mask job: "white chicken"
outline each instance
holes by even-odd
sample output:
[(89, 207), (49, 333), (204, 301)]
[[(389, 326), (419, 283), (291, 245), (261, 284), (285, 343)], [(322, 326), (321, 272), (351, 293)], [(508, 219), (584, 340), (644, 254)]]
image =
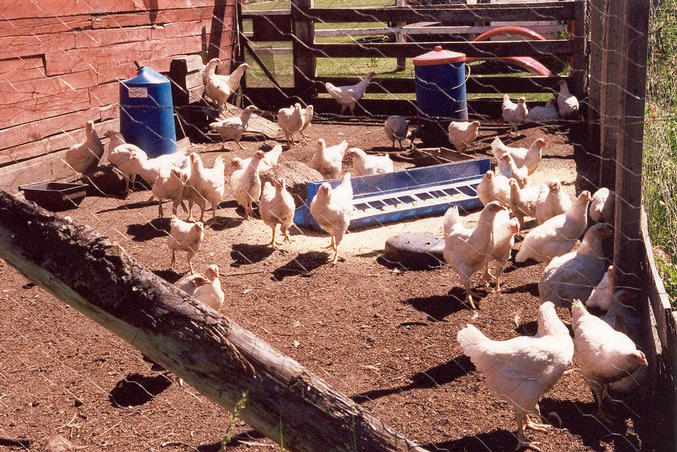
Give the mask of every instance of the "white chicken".
[(615, 192), (603, 187), (597, 190), (592, 197), (589, 208), (590, 217), (595, 222), (603, 222), (613, 224), (614, 222), (615, 210)]
[(95, 169), (104, 153), (104, 147), (94, 127), (94, 121), (86, 121), (85, 130), (86, 140), (82, 143), (73, 146), (65, 153), (65, 161), (70, 167), (79, 173), (85, 175)]
[(314, 109), (313, 105), (308, 105), (307, 107), (301, 110), (303, 118), (303, 125), (300, 131), (301, 137), (305, 142), (310, 137), (303, 132), (310, 126), (313, 117)]
[(391, 115), (386, 120), (384, 124), (384, 131), (387, 137), (392, 142), (392, 146), (394, 149), (396, 139), (399, 143), (401, 149), (403, 147), (402, 142), (407, 140), (410, 135), (408, 131), (408, 122), (404, 116), (396, 115)]
[(203, 224), (199, 222), (193, 223), (186, 222), (174, 217), (173, 217), (170, 223), (170, 232), (168, 238), (168, 245), (171, 251), (171, 261), (170, 268), (174, 267), (176, 258), (175, 257), (176, 251), (186, 251), (191, 275), (194, 273), (191, 260), (199, 252), (204, 236), (204, 228)]
[[(596, 308), (605, 311), (609, 310), (613, 301), (613, 291), (614, 269), (613, 265), (609, 265), (602, 279), (592, 291), (585, 302), (585, 305), (590, 308)], [(586, 298), (580, 298), (583, 300)]]
[(590, 193), (586, 190), (579, 195), (576, 201), (566, 213), (555, 216), (531, 230), (525, 237), (515, 258), (515, 262), (524, 262), (531, 257), (540, 262), (548, 262), (553, 258), (567, 253), (573, 248), (577, 239), (587, 228), (587, 208), (590, 197)]
[(572, 326), (574, 334), (575, 358), (580, 367), (581, 374), (588, 384), (595, 396), (598, 408), (597, 417), (606, 421), (610, 420), (604, 411), (603, 406), (604, 399), (607, 395), (607, 388), (609, 384), (630, 375), (641, 366), (648, 366), (646, 356), (641, 352), (627, 335), (615, 330), (603, 320), (589, 313), (581, 301), (577, 299), (572, 302)]
[(566, 81), (562, 80), (558, 81), (559, 89), (557, 97), (557, 103), (559, 114), (559, 116), (565, 119), (575, 119), (579, 113), (579, 103), (577, 98), (572, 94), (570, 92)]
[(503, 120), (511, 125), (511, 129), (510, 134), (513, 135), (517, 130), (517, 125), (523, 122), (528, 113), (528, 108), (526, 104), (526, 100), (524, 97), (520, 97), (517, 103), (512, 102), (506, 93), (503, 98), (502, 109), (502, 116)]
[[(225, 190), (225, 173), (224, 175), (225, 166), (223, 156), (218, 156), (212, 168), (205, 168), (201, 159), (198, 158), (193, 161), (191, 182), (199, 194), (203, 199), (211, 204), (213, 216), (212, 220), (216, 219), (216, 209), (222, 198)], [(204, 213), (205, 209), (201, 207), (201, 212), (200, 221), (203, 221)], [(191, 157), (198, 154), (192, 154)]]
[(320, 138), (317, 142), (317, 147), (311, 161), (311, 167), (319, 171), (325, 178), (338, 178), (341, 173), (343, 159), (348, 148), (348, 143), (345, 139), (339, 144), (327, 147), (324, 139)]
[(203, 69), (202, 75), (205, 86), (205, 94), (218, 105), (222, 108), (227, 108), (227, 100), (238, 88), (242, 77), (245, 71), (251, 67), (245, 63), (239, 65), (230, 75), (220, 75), (215, 73), (217, 65), (221, 63), (221, 60), (217, 58), (212, 58)]
[(539, 307), (537, 335), (532, 337), (522, 336), (503, 341), (491, 340), (473, 326), (469, 324), (456, 335), (464, 353), (469, 356), (474, 365), (485, 377), (486, 385), (495, 393), (512, 404), (517, 424), (518, 449), (525, 447), (537, 450), (536, 443), (528, 441), (525, 436), (525, 429), (529, 428), (539, 431), (546, 431), (550, 426), (535, 423), (529, 419), (528, 414), (536, 409), (540, 397), (555, 385), (568, 367), (574, 355), (574, 344), (564, 323), (560, 320), (552, 303), (546, 302)]
[(188, 158), (186, 166), (183, 170), (186, 176), (186, 181), (182, 195), (183, 199), (188, 202), (188, 216), (186, 221), (192, 221), (193, 204), (197, 204), (201, 212), (201, 218), (203, 218), (207, 200), (199, 191), (200, 185), (200, 175), (197, 170), (198, 161), (202, 162), (199, 154), (193, 153)]
[(369, 155), (363, 150), (356, 147), (348, 149), (344, 155), (353, 157), (353, 172), (356, 176), (360, 176), (390, 173), (394, 171), (394, 167), (393, 162), (387, 154), (383, 156)]
[(555, 216), (567, 212), (571, 206), (571, 200), (568, 194), (562, 188), (561, 184), (558, 180), (554, 179), (547, 183), (547, 191), (544, 196), (540, 197), (536, 200), (535, 209), (536, 218), (538, 223), (542, 224), (549, 219)]
[(573, 299), (587, 300), (596, 285), (602, 280), (607, 266), (603, 251), (603, 239), (612, 235), (612, 229), (610, 225), (601, 222), (587, 230), (579, 248), (575, 251), (554, 257), (546, 267), (540, 279), (538, 286), (541, 301), (552, 301), (555, 305), (568, 307)]
[(169, 172), (159, 175), (154, 182), (151, 188), (152, 193), (159, 201), (158, 207), (159, 213), (159, 218), (163, 218), (163, 200), (172, 200), (172, 214), (176, 217), (178, 205), (183, 204), (183, 193), (187, 179), (187, 174), (178, 168), (170, 168)]
[(528, 170), (528, 176), (535, 172), (542, 158), (542, 152), (547, 144), (546, 140), (542, 138), (537, 139), (531, 144), (529, 148), (515, 147), (511, 147), (504, 144), (499, 137), (496, 137), (491, 144), (492, 153), (498, 162), (503, 155), (507, 154), (511, 155), (515, 163), (519, 167), (526, 167)]
[(288, 146), (291, 147), (294, 142), (294, 134), (302, 130), (304, 123), (304, 118), (301, 105), (297, 103), (288, 108), (282, 108), (278, 110), (277, 122), (285, 136)]
[(339, 185), (332, 189), (331, 185), (326, 182), (321, 185), (310, 203), (310, 212), (312, 216), (321, 228), (331, 236), (331, 242), (328, 248), (332, 248), (335, 253), (332, 262), (334, 266), (338, 259), (338, 249), (343, 237), (349, 226), (350, 218), (353, 208), (352, 197), (353, 199), (353, 192), (351, 180), (351, 173), (344, 174), (343, 179)]
[(248, 123), (253, 112), (257, 110), (256, 106), (250, 105), (241, 111), (240, 117), (221, 117), (216, 121), (209, 124), (210, 128), (219, 134), (223, 141), (234, 140), (240, 149), (244, 149), (240, 142), (241, 139), (244, 133), (247, 129)]
[[(278, 162), (282, 152), (282, 146), (278, 144), (274, 146), (271, 150), (265, 153), (262, 161), (260, 162), (259, 167), (260, 171), (266, 171), (274, 167)], [(243, 169), (247, 167), (251, 161), (251, 157), (249, 158), (245, 158), (233, 157), (231, 160), (231, 166), (235, 170), (239, 169)]]
[(536, 205), (539, 199), (546, 198), (548, 191), (546, 184), (529, 184), (521, 189), (516, 179), (511, 178), (509, 182), (510, 186), (510, 209), (519, 222), (520, 228), (524, 223), (524, 216), (535, 218), (536, 214)]
[(128, 193), (130, 188), (130, 181), (133, 187), (137, 175), (140, 175), (141, 171), (139, 161), (147, 159), (146, 153), (136, 145), (126, 143), (121, 133), (109, 129), (104, 135), (110, 139), (108, 150), (108, 158), (109, 162), (116, 166), (125, 179), (125, 192)]
[(350, 111), (351, 115), (354, 115), (355, 104), (362, 98), (376, 72), (369, 72), (361, 81), (354, 85), (337, 87), (328, 82), (325, 83), (325, 87), (327, 91), (338, 103), (341, 107), (340, 114), (343, 114), (347, 107)]
[(528, 113), (525, 119), (525, 122), (529, 122), (540, 123), (550, 121), (555, 121), (560, 119), (556, 104), (556, 99), (549, 99), (544, 106), (536, 106), (529, 109)]
[(219, 277), (219, 267), (213, 263), (206, 269), (205, 276), (210, 282), (206, 284), (203, 284), (196, 288), (192, 296), (199, 301), (217, 311), (219, 311), (223, 305), (225, 299), (225, 295), (223, 291)]
[(493, 224), (495, 216), (505, 208), (499, 203), (495, 201), (487, 204), (480, 214), (476, 227), (472, 230), (465, 227), (460, 218), (457, 205), (452, 206), (445, 212), (443, 227), (445, 244), (443, 254), (445, 261), (458, 275), (464, 287), (466, 295), (465, 301), (471, 309), (476, 309), (472, 296), (478, 296), (471, 289), (471, 278), (477, 272), (484, 269), (489, 257)]
[(480, 125), (480, 121), (474, 121), (470, 122), (464, 121), (451, 121), (448, 127), (448, 139), (457, 151), (464, 152), (469, 147), (470, 143), (477, 138)]
[(493, 171), (489, 170), (477, 186), (477, 193), (480, 200), (485, 206), (494, 201), (499, 201), (508, 207), (510, 204), (510, 192), (509, 179), (502, 175), (496, 175)]
[(498, 161), (496, 172), (499, 175), (503, 176), (508, 179), (514, 178), (518, 183), (521, 188), (525, 187), (528, 182), (528, 170), (526, 166), (518, 167), (515, 163), (512, 156), (509, 154), (504, 154)]
[[(496, 287), (496, 291), (500, 293), (500, 278), (510, 258), (512, 248), (514, 244), (515, 235), (519, 233), (520, 226), (518, 220), (510, 218), (510, 213), (506, 210), (500, 210), (494, 217), (492, 224), (492, 231), (489, 248), (489, 258), (486, 262), (484, 274), (484, 278), (490, 278), (494, 279)], [(495, 261), (498, 265), (495, 276), (490, 273), (490, 262)]]
[[(295, 205), (292, 195), (287, 191), (284, 178), (276, 179), (274, 185), (269, 182), (265, 182), (259, 204), (259, 212), (264, 223), (272, 228), (272, 238), (270, 244), (272, 246), (284, 244), (286, 242), (293, 242), (288, 232), (289, 227), (293, 224), (293, 220)], [(275, 241), (276, 231), (278, 223), (284, 238), (283, 242), (279, 243)]]
[(260, 150), (253, 155), (247, 167), (234, 171), (231, 176), (231, 185), (235, 199), (240, 206), (244, 208), (245, 212), (245, 219), (249, 219), (253, 214), (253, 202), (258, 201), (261, 195), (260, 164), (265, 156), (264, 152)]

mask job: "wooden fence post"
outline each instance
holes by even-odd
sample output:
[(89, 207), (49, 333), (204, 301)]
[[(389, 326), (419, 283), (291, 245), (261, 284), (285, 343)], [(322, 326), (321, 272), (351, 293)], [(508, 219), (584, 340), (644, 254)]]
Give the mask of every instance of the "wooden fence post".
[(617, 139), (621, 132), (619, 123), (622, 109), (622, 100), (621, 96), (624, 77), (623, 64), (625, 56), (625, 39), (626, 35), (624, 31), (625, 23), (624, 18), (626, 13), (624, 0), (609, 0), (606, 6), (606, 24), (603, 42), (601, 78), (601, 97), (600, 114), (601, 128), (600, 135), (600, 170), (599, 187), (614, 187), (615, 181)]
[(573, 85), (571, 92), (579, 98), (583, 97), (585, 90), (585, 82), (588, 69), (588, 64), (586, 56), (587, 52), (587, 39), (585, 18), (586, 20), (586, 8), (587, 0), (582, 0), (580, 6), (575, 9), (576, 12), (573, 29), (574, 37), (583, 40), (583, 48), (573, 54), (573, 64), (572, 71)]
[(606, 22), (606, 7), (608, 0), (590, 0), (589, 6), (590, 10), (590, 28), (589, 59), (590, 57), (588, 80), (588, 100), (587, 115), (586, 119), (588, 127), (588, 132), (587, 151), (598, 155), (600, 151), (600, 112), (602, 88), (602, 51), (604, 43), (604, 25)]
[(627, 13), (624, 17), (625, 45), (621, 54), (623, 78), (621, 103), (623, 116), (619, 124), (616, 157), (614, 263), (615, 269), (615, 285), (637, 288), (641, 287), (643, 267), (642, 263), (643, 247), (641, 227), (642, 181), (642, 162), (648, 34), (649, 6), (645, 0), (623, 0)]
[(89, 227), (77, 225), (0, 190), (0, 256), (32, 281), (130, 343), (154, 361), (176, 374), (215, 402), (231, 410), (247, 391), (245, 407), (240, 413), (241, 418), (278, 444), (282, 441), (290, 451), (425, 451), (383, 423), (345, 395), (340, 393), (292, 359), (282, 354), (223, 315), (205, 306), (136, 262), (118, 245)]
[(312, 97), (314, 94), (314, 85), (313, 81), (316, 74), (316, 58), (310, 49), (313, 45), (314, 41), (314, 22), (309, 16), (308, 9), (314, 7), (314, 0), (292, 0), (291, 4), (293, 51), (293, 56), (294, 90), (296, 94), (305, 99)]
[[(395, 33), (396, 43), (404, 43), (406, 40), (406, 36), (404, 32), (404, 27), (406, 24), (406, 22), (395, 22), (393, 26), (399, 27), (400, 31)], [(396, 70), (399, 71), (404, 71), (406, 68), (406, 57), (397, 57)], [(406, 0), (396, 0), (396, 6), (406, 6)]]

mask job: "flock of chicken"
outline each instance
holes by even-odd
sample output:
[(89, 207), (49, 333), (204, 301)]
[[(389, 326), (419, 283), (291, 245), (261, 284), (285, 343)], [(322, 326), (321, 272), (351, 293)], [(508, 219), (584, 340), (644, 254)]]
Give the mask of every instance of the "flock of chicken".
[[(555, 178), (544, 184), (531, 183), (529, 178), (538, 168), (546, 141), (538, 138), (529, 148), (509, 147), (496, 137), (490, 147), (498, 164), (495, 171), (487, 171), (476, 190), (484, 207), (473, 230), (465, 227), (456, 207), (450, 207), (443, 219), (445, 261), (457, 273), (465, 289), (467, 306), (476, 309), (470, 279), (480, 271), (495, 281), (496, 290), (500, 292), (500, 278), (510, 258), (515, 239), (529, 216), (538, 222), (526, 235), (514, 260), (521, 263), (529, 259), (548, 263), (538, 283), (540, 300), (537, 335), (494, 342), (470, 324), (458, 333), (457, 339), (478, 370), (484, 374), (489, 387), (513, 404), (518, 428), (519, 446), (539, 449), (524, 436), (525, 427), (543, 431), (547, 426), (532, 422), (527, 415), (536, 409), (539, 398), (557, 382), (575, 357), (597, 400), (599, 418), (608, 419), (602, 407), (609, 385), (632, 385), (632, 373), (648, 362), (627, 335), (626, 307), (629, 291), (613, 291), (613, 267), (606, 267), (601, 241), (612, 233), (614, 193), (603, 187), (593, 195), (584, 190), (572, 201)], [(218, 156), (212, 168), (205, 167), (198, 153), (174, 154), (151, 158), (140, 148), (126, 142), (119, 132), (109, 131), (108, 159), (124, 176), (127, 191), (138, 175), (151, 186), (152, 197), (159, 199), (159, 216), (163, 217), (163, 200), (172, 201), (172, 217), (167, 241), (173, 268), (177, 251), (186, 251), (190, 272), (175, 285), (218, 311), (224, 300), (217, 265), (210, 265), (204, 275), (194, 273), (191, 260), (199, 251), (205, 235), (204, 214), (209, 202), (213, 220), (225, 190), (225, 161)], [(394, 170), (390, 157), (369, 155), (345, 141), (329, 146), (320, 138), (310, 164), (326, 178), (343, 178), (335, 188), (324, 182), (310, 204), (310, 214), (331, 237), (334, 265), (338, 258), (338, 247), (350, 223), (353, 193), (350, 171), (341, 176), (343, 156), (353, 155), (353, 175), (383, 174)], [(253, 203), (258, 203), (260, 217), (272, 230), (271, 246), (279, 245), (275, 234), (278, 223), (285, 241), (292, 241), (289, 233), (295, 206), (282, 178), (262, 186), (260, 172), (276, 165), (283, 149), (278, 144), (270, 152), (257, 151), (248, 159), (233, 158), (230, 182), (235, 200), (244, 209), (245, 219), (253, 216)], [(505, 95), (502, 118), (514, 128), (522, 121), (575, 117), (579, 103), (562, 80), (558, 95), (544, 107), (528, 109), (523, 97), (514, 103)], [(65, 158), (72, 168), (85, 175), (95, 168), (105, 151), (91, 121), (85, 125), (86, 141), (68, 151)], [(224, 108), (248, 65), (241, 65), (230, 77), (214, 74), (219, 60), (210, 60), (203, 73), (207, 96)], [(293, 145), (296, 133), (302, 141), (313, 116), (313, 107), (297, 104), (279, 110), (277, 118), (287, 144)], [(210, 125), (225, 140), (234, 140), (238, 146), (255, 106), (245, 108), (239, 117), (222, 118)], [(374, 74), (370, 73), (355, 86), (337, 87), (327, 83), (326, 88), (344, 110), (353, 111), (356, 102), (362, 97)], [(464, 151), (477, 136), (480, 122), (450, 122), (449, 141), (458, 151)], [(392, 115), (383, 126), (393, 145), (409, 138), (406, 118)], [(571, 306), (574, 339), (555, 311), (555, 306)], [(585, 306), (607, 312), (601, 318), (590, 314)], [(185, 221), (176, 217), (180, 205), (188, 215)], [(200, 207), (200, 220), (193, 220), (193, 205)], [(584, 239), (576, 251), (571, 251), (582, 234)], [(490, 269), (492, 263), (498, 264), (493, 276)], [(595, 224), (588, 229), (588, 215)]]

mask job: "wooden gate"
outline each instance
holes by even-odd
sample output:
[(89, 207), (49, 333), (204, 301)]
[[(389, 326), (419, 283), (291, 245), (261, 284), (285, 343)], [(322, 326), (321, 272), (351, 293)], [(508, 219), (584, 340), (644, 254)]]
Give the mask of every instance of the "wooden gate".
[[(558, 61), (570, 67), (567, 76), (509, 76), (503, 75), (481, 76), (471, 75), (467, 81), (468, 105), (470, 113), (496, 114), (497, 94), (553, 92), (559, 79), (566, 80), (572, 92), (583, 98), (587, 70), (585, 16), (587, 3), (583, 0), (572, 0), (528, 3), (427, 6), (397, 6), (342, 8), (315, 8), (313, 0), (292, 0), (290, 10), (242, 12), (242, 19), (252, 21), (252, 31), (242, 37), (253, 53), (257, 53), (256, 41), (292, 41), (292, 49), (277, 48), (277, 52), (291, 51), (293, 58), (293, 86), (282, 88), (248, 88), (247, 93), (256, 102), (267, 104), (288, 102), (288, 97), (295, 95), (322, 111), (334, 111), (336, 107), (329, 98), (317, 96), (325, 92), (323, 84), (328, 81), (336, 85), (348, 85), (358, 82), (356, 77), (335, 77), (317, 72), (317, 58), (410, 58), (431, 50), (439, 44), (446, 49), (465, 53), (467, 57), (490, 58), (509, 56), (528, 56), (545, 61)], [(473, 36), (492, 28), (491, 24), (498, 22), (502, 25), (519, 25), (532, 21), (549, 21), (560, 24), (560, 36), (537, 41), (528, 40), (472, 41)], [(385, 22), (388, 27), (345, 30), (345, 37), (370, 33), (390, 37), (416, 35), (415, 40), (390, 39), (397, 42), (357, 42), (354, 37), (352, 43), (319, 43), (316, 37), (341, 35), (341, 30), (316, 29), (316, 23), (334, 24), (343, 22), (358, 23)], [(367, 93), (414, 93), (415, 81), (410, 72), (406, 70), (401, 77), (389, 78), (376, 76)], [(415, 114), (415, 103), (409, 100), (377, 99), (364, 98), (360, 103), (365, 110), (382, 114), (395, 112)], [(478, 94), (494, 94), (478, 98)]]

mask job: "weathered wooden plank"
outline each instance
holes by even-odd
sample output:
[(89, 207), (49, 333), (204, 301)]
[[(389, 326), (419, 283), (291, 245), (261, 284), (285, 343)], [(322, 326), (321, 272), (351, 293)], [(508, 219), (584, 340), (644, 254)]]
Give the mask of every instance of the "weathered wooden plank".
[(152, 16), (148, 11), (110, 14), (92, 17), (92, 26), (95, 28), (115, 28), (133, 26), (138, 26), (150, 24), (158, 25), (179, 22), (210, 19), (212, 16), (213, 7), (199, 7), (195, 8), (189, 8), (169, 10), (162, 10), (154, 11)]
[(44, 17), (4, 20), (0, 20), (0, 37), (27, 35), (40, 35), (83, 30), (92, 28), (92, 16), (88, 15), (77, 15), (79, 16), (59, 17)]
[(647, 276), (644, 281), (644, 291), (648, 296), (655, 318), (657, 325), (657, 329), (661, 343), (663, 347), (668, 347), (669, 343), (668, 315), (672, 311), (669, 298), (659, 272), (657, 268), (648, 229), (647, 217), (644, 208), (642, 208), (640, 221), (642, 242), (647, 263)]
[(44, 77), (45, 75), (44, 60), (39, 56), (32, 56), (30, 57), (25, 57), (3, 60), (0, 61), (0, 82), (14, 82), (31, 80)]
[[(534, 56), (543, 55), (571, 55), (582, 50), (583, 42), (582, 38), (572, 40), (517, 41), (493, 41), (471, 42), (448, 41), (444, 42), (409, 43), (328, 44), (313, 44), (311, 49), (303, 50), (318, 57), (340, 58), (369, 57), (414, 57), (432, 49), (436, 46), (441, 46), (448, 50), (464, 53), (469, 57), (494, 57), (504, 55)], [(294, 42), (301, 46), (299, 35), (294, 38)]]
[(293, 34), (294, 34), (293, 46), (294, 76), (294, 88), (298, 93), (302, 92), (312, 97), (314, 88), (312, 81), (315, 75), (316, 69), (316, 55), (314, 55), (313, 43), (314, 39), (314, 22), (308, 16), (307, 11), (312, 8), (314, 4), (314, 0), (293, 0), (291, 4)]
[(617, 287), (627, 287), (642, 288), (642, 263), (640, 259), (628, 258), (634, 256), (641, 256), (643, 252), (641, 228), (642, 188), (642, 161), (646, 84), (646, 73), (648, 37), (649, 9), (644, 0), (624, 0), (628, 14), (624, 16), (626, 33), (622, 67), (624, 77), (622, 103), (623, 107), (616, 153), (616, 174), (615, 191), (617, 195), (615, 205), (614, 261), (614, 282)]
[(591, 0), (589, 4), (590, 18), (590, 41), (589, 45), (590, 53), (590, 60), (588, 78), (588, 104), (586, 120), (588, 130), (587, 151), (593, 154), (599, 154), (600, 144), (600, 114), (602, 86), (601, 80), (602, 76), (602, 52), (604, 33), (604, 25), (607, 19), (605, 16), (607, 0)]
[(583, 1), (560, 1), (562, 2), (532, 3), (528, 7), (518, 4), (493, 4), (459, 5), (419, 7), (368, 7), (346, 8), (309, 8), (308, 13), (315, 21), (332, 22), (367, 22), (380, 21), (384, 22), (395, 21), (413, 22), (428, 21), (450, 23), (459, 25), (466, 24), (472, 24), (478, 21), (507, 21), (554, 20), (568, 20), (574, 18), (576, 9), (582, 5)]
[(96, 85), (97, 81), (96, 73), (91, 69), (75, 73), (65, 74), (60, 76), (43, 78), (18, 82), (5, 82), (4, 84), (0, 78), (0, 106), (5, 106), (31, 100), (35, 100), (47, 96), (53, 96), (56, 94), (63, 93)]
[(63, 32), (59, 33), (36, 36), (28, 34), (11, 36), (0, 38), (0, 59), (5, 59), (42, 54), (48, 51), (56, 49), (68, 51), (75, 48), (75, 34), (71, 32)]
[(572, 55), (572, 83), (569, 85), (572, 93), (580, 99), (583, 98), (585, 90), (585, 77), (588, 72), (588, 65), (586, 31), (585, 23), (586, 15), (586, 2), (582, 2), (581, 6), (576, 9), (573, 24), (574, 37), (581, 40), (583, 47)]
[(4, 108), (0, 109), (0, 123), (8, 127), (63, 114), (76, 111), (88, 109), (90, 103), (88, 89), (71, 90), (52, 96), (45, 96), (35, 99), (20, 102), (11, 106), (11, 108)]
[(625, 5), (622, 0), (616, 1), (608, 1), (606, 15), (607, 19), (605, 28), (602, 54), (600, 119), (601, 123), (600, 152), (600, 173), (599, 186), (604, 187), (614, 187), (616, 178), (616, 155), (617, 141), (622, 132), (619, 124), (622, 106), (621, 101), (623, 80), (624, 74), (622, 68), (625, 46), (625, 35), (623, 31), (625, 27)]
[(238, 416), (268, 437), (278, 439), (283, 431), (285, 447), (295, 451), (398, 451), (421, 452), (425, 451), (389, 427), (347, 396), (339, 392), (291, 358), (284, 355), (222, 314), (207, 307), (138, 263), (117, 244), (89, 227), (75, 224), (3, 192), (0, 196), (0, 256), (30, 279), (72, 307), (118, 335), (153, 360), (185, 380), (204, 395), (229, 410), (247, 393), (247, 401)]
[(105, 1), (57, 0), (23, 1), (18, 2), (15, 0), (0, 0), (0, 16), (6, 19), (29, 18), (53, 16), (69, 16), (87, 14), (109, 14), (122, 11), (132, 11), (136, 8), (134, 0), (109, 0)]
[(112, 104), (113, 103), (119, 101), (119, 95), (120, 83), (116, 81), (94, 86), (89, 88), (90, 98), (90, 102), (92, 106), (98, 107)]
[(99, 113), (98, 109), (89, 108), (91, 109), (71, 113), (42, 120), (0, 130), (0, 149), (4, 149), (42, 139), (50, 135), (60, 132), (65, 132), (77, 128), (79, 124), (83, 125), (89, 120), (99, 120)]
[[(558, 81), (563, 79), (568, 82), (571, 80), (567, 77), (543, 77), (539, 76), (529, 77), (488, 77), (471, 77), (467, 80), (466, 87), (467, 92), (480, 93), (524, 93), (556, 91)], [(411, 78), (374, 78), (367, 91), (373, 93), (411, 93), (415, 91), (415, 80)], [(352, 85), (359, 82), (359, 78), (339, 77), (318, 77), (314, 80), (321, 83), (329, 82), (337, 86)]]
[[(162, 25), (156, 25), (151, 30), (151, 35), (150, 39), (157, 40), (188, 36), (200, 36), (211, 27), (211, 20), (199, 20), (201, 21), (179, 22), (169, 23)], [(233, 31), (232, 22), (230, 18), (226, 17), (224, 20), (223, 29), (227, 32)]]
[(133, 61), (156, 59), (166, 56), (181, 54), (202, 48), (202, 40), (200, 36), (161, 40), (153, 40), (119, 44), (107, 46), (106, 53), (97, 48), (76, 49), (64, 52), (49, 52), (45, 53), (46, 69), (48, 75), (55, 75), (84, 70), (93, 66), (99, 70), (126, 64), (133, 64)]
[(107, 47), (116, 44), (152, 40), (152, 30), (150, 25), (145, 26), (121, 28), (103, 29), (90, 30), (85, 33), (75, 33), (75, 42), (76, 48), (96, 48)]

